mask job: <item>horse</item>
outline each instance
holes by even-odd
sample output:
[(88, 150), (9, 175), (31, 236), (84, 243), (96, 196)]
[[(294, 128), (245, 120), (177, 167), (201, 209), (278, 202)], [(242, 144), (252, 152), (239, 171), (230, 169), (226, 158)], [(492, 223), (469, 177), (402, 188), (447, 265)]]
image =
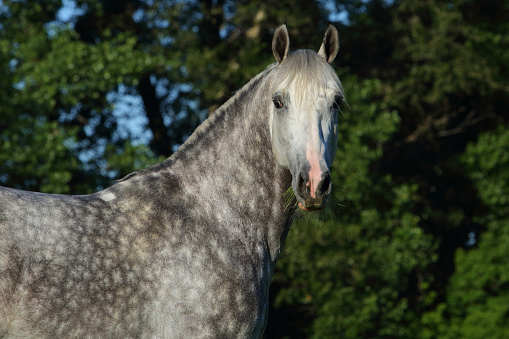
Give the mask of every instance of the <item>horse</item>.
[(253, 78), (201, 124), (174, 154), (163, 162), (130, 174), (105, 189), (89, 195), (55, 195), (4, 188), (0, 188), (0, 338), (261, 338), (267, 322), (269, 288), (278, 258), (295, 215), (323, 208), (331, 191), (330, 169), (335, 156), (337, 144), (338, 105), (345, 98), (342, 86), (331, 64), (339, 49), (338, 31), (332, 25), (328, 27), (318, 52), (307, 50), (289, 51), (289, 34), (285, 23), (275, 29), (271, 46), (276, 61)]

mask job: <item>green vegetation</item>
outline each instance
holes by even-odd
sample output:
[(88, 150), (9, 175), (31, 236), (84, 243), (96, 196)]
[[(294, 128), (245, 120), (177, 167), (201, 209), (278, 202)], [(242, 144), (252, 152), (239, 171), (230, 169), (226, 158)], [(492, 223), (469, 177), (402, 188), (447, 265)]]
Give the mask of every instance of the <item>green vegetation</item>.
[[(336, 22), (342, 43), (336, 63), (349, 103), (342, 106), (338, 151), (333, 170), (334, 198), (330, 209), (301, 218), (292, 228), (279, 263), (271, 293), (271, 309), (266, 338), (507, 338), (509, 334), (509, 59), (509, 2), (502, 0), (408, 1), (358, 0), (330, 1), (204, 1), (78, 0), (74, 11), (61, 12), (62, 1), (3, 1), (0, 5), (0, 185), (54, 193), (90, 193), (134, 170), (161, 161), (176, 149), (207, 114), (228, 99), (230, 95), (274, 60), (270, 48), (273, 28), (287, 21), (293, 47), (317, 49), (328, 22), (331, 8), (348, 14), (348, 21)], [(139, 134), (125, 128), (125, 119), (139, 120)]]

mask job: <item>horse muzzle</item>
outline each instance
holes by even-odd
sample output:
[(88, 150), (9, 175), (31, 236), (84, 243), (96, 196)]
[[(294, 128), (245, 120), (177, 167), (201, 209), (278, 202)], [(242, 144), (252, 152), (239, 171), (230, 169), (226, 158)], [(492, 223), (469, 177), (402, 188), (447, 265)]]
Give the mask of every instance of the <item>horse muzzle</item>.
[(294, 180), (294, 192), (298, 201), (298, 205), (301, 210), (310, 211), (323, 209), (328, 196), (329, 196), (332, 187), (330, 173), (326, 171), (313, 176), (305, 172), (300, 172)]

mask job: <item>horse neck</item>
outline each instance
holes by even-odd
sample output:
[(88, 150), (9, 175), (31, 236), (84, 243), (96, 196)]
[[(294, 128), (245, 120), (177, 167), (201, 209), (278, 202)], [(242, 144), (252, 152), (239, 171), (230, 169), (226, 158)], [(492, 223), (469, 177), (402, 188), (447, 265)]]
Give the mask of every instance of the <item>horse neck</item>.
[(285, 205), (284, 194), (291, 184), (291, 173), (278, 165), (273, 155), (269, 131), (270, 87), (271, 74), (269, 69), (254, 78), (233, 97), (200, 126), (190, 138), (173, 157), (172, 172), (178, 172), (186, 186), (191, 186), (198, 192), (201, 203), (207, 206), (203, 211), (209, 211), (210, 217), (218, 221), (217, 227), (227, 227), (227, 232), (241, 233), (248, 239), (259, 242), (264, 241), (269, 246), (272, 262), (276, 261), (291, 222), (293, 210)]

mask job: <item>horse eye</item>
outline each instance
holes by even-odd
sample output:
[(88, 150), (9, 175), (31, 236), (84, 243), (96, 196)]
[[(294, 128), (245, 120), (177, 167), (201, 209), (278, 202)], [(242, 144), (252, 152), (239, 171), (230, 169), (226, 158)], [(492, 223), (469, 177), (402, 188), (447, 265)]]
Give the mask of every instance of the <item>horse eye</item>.
[(344, 100), (345, 99), (341, 96), (336, 96), (334, 99), (334, 101), (332, 107), (335, 110), (339, 110), (339, 106)]
[(276, 109), (281, 109), (283, 106), (283, 104), (281, 100), (275, 99), (274, 98), (273, 102)]

